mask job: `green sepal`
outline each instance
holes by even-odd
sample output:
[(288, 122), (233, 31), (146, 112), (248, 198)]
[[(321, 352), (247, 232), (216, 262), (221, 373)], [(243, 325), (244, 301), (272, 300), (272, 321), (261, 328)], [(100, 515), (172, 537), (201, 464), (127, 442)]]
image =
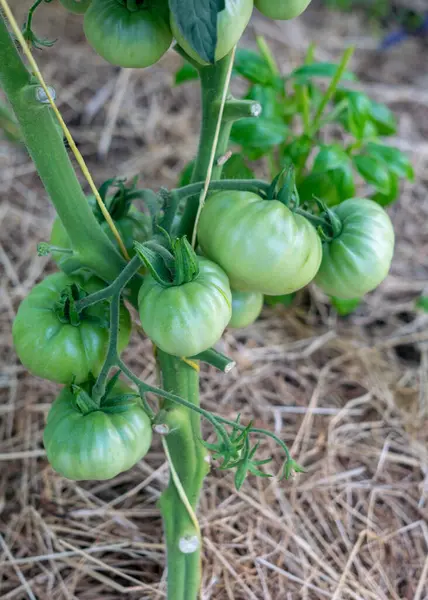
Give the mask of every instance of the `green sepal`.
[(105, 389), (105, 391), (103, 397), (101, 401), (106, 398), (112, 393), (113, 389), (118, 381), (121, 374), (121, 371), (117, 371), (110, 379), (107, 383)]
[(327, 241), (330, 241), (336, 237), (341, 234), (342, 228), (342, 223), (338, 216), (323, 201), (318, 198), (314, 197), (315, 202), (323, 213), (322, 213), (321, 217), (326, 218), (328, 222), (330, 231), (325, 231), (322, 226), (318, 226), (318, 233), (320, 234), (321, 238)]
[(295, 179), (295, 169), (293, 164), (290, 164), (286, 173), (283, 185), (280, 189), (277, 194), (277, 200), (289, 208), (293, 204), (296, 209), (300, 202), (298, 193), (296, 188)]
[(193, 281), (199, 273), (199, 267), (196, 254), (186, 237), (177, 238), (173, 243), (173, 249), (175, 260), (174, 285), (180, 285)]
[(74, 397), (74, 402), (76, 406), (82, 414), (87, 414), (94, 411), (99, 410), (98, 404), (94, 401), (89, 393), (82, 388), (76, 385), (72, 384), (71, 387)]
[(272, 182), (266, 193), (267, 199), (270, 200), (276, 199), (278, 187), (280, 180), (284, 174), (285, 173), (289, 170), (289, 165), (287, 165), (276, 175), (272, 181)]
[(69, 285), (61, 292), (59, 300), (54, 304), (54, 311), (61, 323), (68, 324), (75, 326), (79, 326), (81, 321), (80, 314), (76, 309), (77, 302), (87, 296), (87, 294), (76, 282)]
[(171, 267), (172, 267), (174, 259), (173, 255), (167, 251), (164, 247), (154, 241), (142, 244), (139, 242), (134, 242), (135, 251), (148, 269), (153, 278), (161, 285), (168, 287), (173, 285), (174, 274)]
[(111, 397), (101, 401), (100, 408), (103, 412), (111, 414), (119, 413), (128, 411), (132, 407), (136, 406), (139, 395), (136, 393), (129, 393)]

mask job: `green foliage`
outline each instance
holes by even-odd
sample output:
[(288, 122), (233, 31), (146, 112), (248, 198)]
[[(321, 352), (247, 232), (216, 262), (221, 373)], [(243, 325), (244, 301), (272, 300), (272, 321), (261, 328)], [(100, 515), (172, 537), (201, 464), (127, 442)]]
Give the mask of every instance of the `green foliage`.
[[(234, 74), (248, 81), (248, 90), (243, 98), (260, 102), (263, 114), (257, 119), (245, 118), (234, 122), (231, 133), (231, 141), (239, 147), (242, 154), (240, 172), (244, 174), (244, 166), (249, 169), (252, 161), (263, 158), (267, 159), (272, 176), (291, 161), (296, 166), (296, 177), (301, 203), (311, 205), (315, 197), (324, 200), (328, 206), (336, 205), (355, 195), (363, 183), (368, 187), (368, 196), (381, 205), (386, 206), (398, 198), (401, 178), (414, 179), (413, 168), (407, 156), (397, 148), (385, 144), (382, 138), (396, 134), (396, 122), (393, 114), (386, 106), (371, 99), (365, 93), (348, 88), (346, 82), (356, 82), (356, 76), (346, 68), (346, 59), (339, 64), (315, 61), (310, 48), (306, 62), (282, 78), (264, 40), (259, 40), (260, 52), (243, 49), (237, 49)], [(184, 67), (177, 73), (176, 82), (180, 83), (191, 80), (197, 74)], [(326, 129), (331, 123), (341, 128), (336, 140), (327, 140)], [(325, 83), (329, 87), (325, 93)]]

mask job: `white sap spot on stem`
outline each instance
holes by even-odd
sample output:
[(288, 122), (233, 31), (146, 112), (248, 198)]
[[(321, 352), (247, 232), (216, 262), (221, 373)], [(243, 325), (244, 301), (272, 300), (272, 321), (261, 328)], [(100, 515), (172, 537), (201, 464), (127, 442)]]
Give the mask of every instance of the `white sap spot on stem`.
[[(35, 92), (37, 101), (43, 104), (49, 104), (49, 100), (47, 95), (43, 87), (39, 86), (38, 85)], [(50, 86), (48, 86), (47, 90), (48, 88), (49, 93), (53, 100), (57, 99), (56, 98), (56, 93), (54, 88)]]
[(192, 536), (185, 536), (179, 539), (179, 549), (182, 553), (186, 554), (190, 554), (195, 552), (199, 549), (200, 545), (200, 541), (197, 535)]

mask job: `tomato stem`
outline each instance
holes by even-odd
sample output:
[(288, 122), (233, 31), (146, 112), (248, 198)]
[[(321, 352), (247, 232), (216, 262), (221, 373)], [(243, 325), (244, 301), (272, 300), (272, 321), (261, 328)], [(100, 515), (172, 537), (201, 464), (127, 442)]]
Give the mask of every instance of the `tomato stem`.
[[(6, 93), (17, 118), (25, 143), (47, 192), (50, 197), (67, 232), (74, 250), (79, 261), (105, 280), (110, 281), (120, 273), (125, 263), (101, 228), (90, 208), (67, 153), (57, 121), (48, 105), (37, 100), (36, 94), (29, 94), (29, 89), (38, 87), (32, 81), (32, 76), (25, 66), (7, 29), (4, 16), (0, 13), (0, 84)], [(52, 157), (55, 157), (55, 165), (52, 164)]]
[[(205, 179), (211, 163), (213, 144), (217, 137), (218, 118), (221, 108), (225, 84), (228, 77), (231, 57), (229, 53), (227, 56), (213, 65), (203, 67), (199, 66), (198, 71), (201, 83), (202, 103), (202, 123), (198, 151), (192, 176), (192, 183), (198, 182)], [(251, 116), (251, 107), (246, 103), (238, 105), (233, 102), (234, 119), (223, 119), (216, 147), (216, 155), (211, 174), (211, 180), (220, 180), (223, 164), (218, 158), (226, 153), (229, 142), (231, 128), (234, 120), (239, 118)], [(198, 202), (193, 202), (186, 205), (179, 229), (179, 235), (187, 235), (191, 240), (199, 206)]]
[[(169, 456), (173, 464), (169, 485), (163, 493), (159, 502), (164, 522), (167, 545), (168, 579), (168, 600), (197, 600), (201, 578), (201, 541), (199, 529), (194, 522), (194, 516), (198, 503), (203, 480), (209, 469), (206, 459), (207, 453), (201, 442), (200, 414), (194, 410), (190, 411), (170, 400), (165, 395), (162, 408), (166, 411), (165, 424), (169, 426), (170, 433), (165, 438)], [(159, 351), (157, 356), (162, 376), (162, 386), (166, 391), (187, 399), (188, 403), (193, 407), (199, 407), (199, 374), (196, 369), (177, 358)], [(186, 495), (187, 502), (183, 502), (182, 493)], [(187, 504), (191, 506), (192, 514), (188, 510)], [(177, 488), (177, 477), (181, 487)]]

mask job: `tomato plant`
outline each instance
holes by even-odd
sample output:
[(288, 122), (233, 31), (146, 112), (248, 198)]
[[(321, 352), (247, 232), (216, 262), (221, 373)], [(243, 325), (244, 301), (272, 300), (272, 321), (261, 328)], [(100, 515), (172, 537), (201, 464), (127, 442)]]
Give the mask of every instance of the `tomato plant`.
[[(70, 304), (74, 298), (67, 299), (61, 307), (61, 295), (69, 286), (75, 286), (77, 293), (93, 293), (103, 289), (104, 285), (99, 279), (88, 276), (69, 277), (61, 273), (56, 273), (45, 278), (42, 282), (35, 286), (20, 306), (13, 325), (13, 337), (16, 350), (21, 361), (34, 375), (62, 383), (78, 383), (85, 382), (91, 373), (96, 376), (100, 371), (106, 357), (109, 333), (108, 328), (108, 305), (104, 302), (88, 308), (73, 324)], [(126, 308), (122, 306), (120, 316), (120, 328), (118, 342), (119, 350), (123, 350), (129, 342), (131, 327), (130, 315)]]
[(385, 278), (389, 271), (394, 249), (394, 233), (392, 224), (386, 212), (376, 203), (368, 199), (355, 198), (347, 200), (332, 210), (334, 216), (338, 219), (337, 232), (333, 232), (332, 239), (323, 242), (323, 255), (320, 268), (315, 278), (315, 282), (327, 293), (340, 299), (353, 299), (361, 297), (379, 285)]
[(269, 18), (279, 20), (289, 20), (298, 17), (310, 4), (311, 0), (255, 0), (255, 5), (262, 14)]
[(261, 312), (263, 304), (263, 295), (259, 292), (241, 292), (232, 290), (232, 316), (229, 322), (228, 326), (234, 328), (243, 328), (248, 326), (255, 322)]
[[(258, 37), (259, 53), (235, 48), (251, 16), (254, 0), (60, 0), (65, 7), (84, 14), (82, 27), (89, 43), (104, 59), (120, 67), (147, 67), (159, 60), (171, 45), (174, 31), (177, 52), (189, 63), (177, 75), (177, 82), (199, 78), (202, 92), (202, 120), (197, 154), (175, 189), (139, 190), (113, 177), (98, 188), (55, 104), (54, 91), (44, 80), (30, 49), (44, 47), (54, 53), (53, 41), (39, 39), (32, 28), (33, 11), (51, 1), (35, 0), (22, 33), (6, 0), (0, 0), (0, 83), (15, 114), (17, 127), (57, 213), (50, 241), (38, 244), (39, 255), (51, 254), (61, 269), (35, 286), (19, 306), (12, 332), (18, 357), (33, 374), (66, 385), (49, 412), (44, 438), (48, 460), (59, 474), (72, 479), (107, 479), (130, 468), (148, 452), (153, 429), (161, 437), (172, 476), (159, 501), (164, 525), (168, 566), (168, 600), (196, 600), (201, 594), (201, 536), (196, 514), (203, 481), (209, 469), (209, 451), (222, 468), (233, 470), (238, 490), (248, 475), (269, 477), (262, 467), (270, 459), (258, 459), (259, 436), (270, 436), (284, 451), (283, 478), (302, 471), (283, 441), (275, 433), (210, 413), (199, 403), (199, 372), (201, 362), (228, 373), (236, 362), (214, 348), (226, 327), (246, 327), (258, 317), (264, 300), (289, 306), (297, 290), (314, 281), (332, 297), (338, 312), (349, 312), (361, 295), (375, 287), (387, 275), (395, 239), (390, 221), (382, 207), (397, 197), (400, 178), (414, 176), (409, 161), (399, 150), (384, 143), (381, 138), (394, 132), (395, 124), (391, 111), (345, 83), (354, 76), (345, 69), (352, 53), (347, 50), (339, 65), (315, 61), (311, 47), (304, 64), (283, 77), (265, 41)], [(160, 380), (159, 387), (138, 377), (120, 354), (130, 339), (131, 319), (124, 300), (139, 312), (143, 331), (153, 343)], [(257, 0), (256, 7), (272, 18), (289, 18), (304, 10), (307, 0)], [(234, 98), (229, 91), (231, 75), (246, 78), (249, 86), (244, 98)], [(252, 160), (266, 159), (271, 181), (256, 180)], [(340, 142), (328, 143), (321, 130), (332, 122), (341, 128)], [(202, 439), (201, 418), (212, 424), (216, 436), (208, 443)], [(361, 181), (369, 184), (370, 199), (350, 199)], [(79, 166), (91, 190), (86, 194), (73, 165)], [(150, 216), (131, 205), (136, 198), (143, 200)], [(138, 394), (117, 381), (122, 376), (135, 384)], [(17, 49), (17, 42), (29, 63), (28, 69)], [(328, 86), (318, 86), (318, 78), (327, 79)], [(230, 157), (229, 140), (236, 152)], [(198, 245), (205, 256), (196, 256)]]
[(229, 277), (232, 288), (241, 291), (257, 291), (267, 295), (277, 295), (290, 293), (304, 287), (315, 277), (321, 261), (321, 241), (315, 229), (302, 215), (293, 213), (288, 207), (276, 200), (266, 200), (255, 194), (247, 192), (232, 192), (226, 191), (217, 193), (209, 198), (201, 214), (198, 231), (199, 242), (205, 255), (219, 264), (226, 272)]
[(99, 55), (112, 64), (123, 67), (147, 67), (157, 62), (168, 49), (172, 41), (172, 36), (165, 7), (165, 2), (152, 0), (143, 1), (133, 0), (92, 0), (84, 18), (84, 29), (87, 40)]
[(101, 480), (110, 479), (132, 467), (145, 456), (151, 444), (152, 436), (151, 421), (141, 404), (141, 400), (132, 389), (119, 382), (115, 385), (110, 394), (103, 398), (98, 407), (86, 393), (73, 393), (71, 388), (65, 387), (52, 405), (47, 418), (47, 423), (43, 438), (48, 458), (54, 470), (64, 477), (74, 480)]

